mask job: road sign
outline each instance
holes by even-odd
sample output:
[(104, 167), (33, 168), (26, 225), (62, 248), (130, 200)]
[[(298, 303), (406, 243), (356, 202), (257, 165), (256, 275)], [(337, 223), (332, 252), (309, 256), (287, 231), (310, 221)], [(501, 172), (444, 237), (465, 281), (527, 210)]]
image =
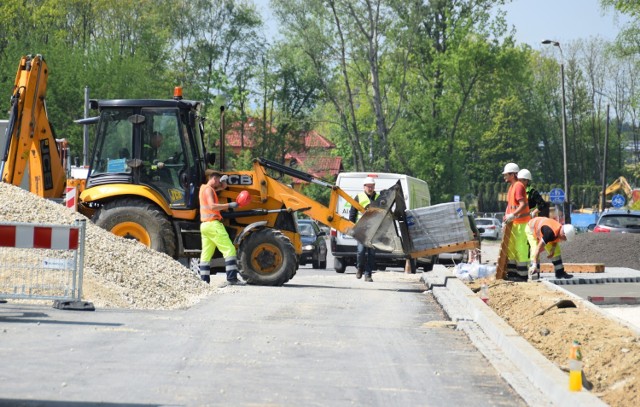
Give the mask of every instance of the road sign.
[(624, 196), (620, 194), (614, 194), (612, 198), (612, 206), (616, 208), (619, 208), (625, 205), (626, 200)]
[(565, 193), (562, 189), (558, 188), (555, 188), (550, 191), (549, 196), (551, 203), (556, 204), (562, 204), (565, 200)]
[(460, 196), (458, 195), (454, 195), (454, 202), (460, 202)]

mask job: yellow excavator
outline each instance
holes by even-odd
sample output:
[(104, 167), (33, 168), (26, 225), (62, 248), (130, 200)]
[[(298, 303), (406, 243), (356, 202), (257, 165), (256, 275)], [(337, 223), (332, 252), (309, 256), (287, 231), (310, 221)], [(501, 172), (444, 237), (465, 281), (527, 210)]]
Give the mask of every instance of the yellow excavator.
[(605, 198), (604, 202), (606, 203), (606, 197), (615, 193), (619, 191), (623, 192), (627, 200), (626, 205), (629, 209), (640, 210), (640, 189), (635, 189), (631, 187), (627, 180), (624, 176), (620, 176), (610, 184), (609, 184), (605, 190)]
[[(215, 154), (209, 153), (204, 142), (204, 118), (201, 114), (202, 102), (182, 99), (181, 89), (177, 88), (172, 100), (138, 99), (90, 100), (91, 109), (98, 112), (97, 116), (79, 120), (75, 123), (95, 125), (95, 135), (87, 178), (82, 180), (67, 179), (64, 143), (56, 141), (47, 117), (45, 99), (48, 70), (44, 57), (37, 55), (23, 57), (20, 62), (14, 89), (6, 142), (2, 154), (2, 181), (20, 186), (44, 198), (61, 198), (66, 182), (80, 190), (77, 209), (97, 225), (122, 237), (137, 240), (147, 246), (176, 258), (198, 259), (201, 249), (198, 190), (205, 181), (205, 169), (215, 164)], [(408, 233), (404, 196), (400, 184), (381, 192), (381, 197), (366, 209), (340, 188), (308, 174), (266, 159), (255, 159), (250, 171), (226, 171), (229, 187), (218, 194), (220, 202), (234, 201), (242, 190), (249, 191), (251, 203), (240, 210), (223, 211), (223, 222), (238, 251), (239, 272), (248, 283), (260, 285), (283, 285), (295, 275), (302, 248), (295, 213), (299, 212), (379, 249), (394, 252), (411, 260), (423, 254), (414, 248)], [(283, 174), (331, 189), (328, 207), (281, 182)], [(365, 215), (355, 224), (341, 217), (336, 211), (340, 197)]]

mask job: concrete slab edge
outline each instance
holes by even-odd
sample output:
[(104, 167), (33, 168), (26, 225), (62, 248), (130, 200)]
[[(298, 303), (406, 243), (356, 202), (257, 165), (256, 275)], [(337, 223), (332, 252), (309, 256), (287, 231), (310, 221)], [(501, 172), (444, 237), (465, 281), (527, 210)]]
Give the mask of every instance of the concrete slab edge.
[[(460, 320), (473, 321), (479, 326), (486, 335), (527, 378), (538, 389), (542, 392), (551, 403), (560, 406), (606, 406), (606, 403), (587, 391), (576, 393), (570, 392), (567, 388), (569, 377), (523, 338), (462, 282), (452, 276), (451, 272), (438, 270), (433, 272), (423, 274), (422, 278), (427, 287), (431, 290), (438, 301), (451, 301), (449, 297), (454, 296), (459, 306), (449, 306), (452, 313), (445, 309), (451, 319), (456, 321)], [(523, 399), (531, 398), (530, 394), (517, 383), (509, 381), (509, 377), (502, 375)]]

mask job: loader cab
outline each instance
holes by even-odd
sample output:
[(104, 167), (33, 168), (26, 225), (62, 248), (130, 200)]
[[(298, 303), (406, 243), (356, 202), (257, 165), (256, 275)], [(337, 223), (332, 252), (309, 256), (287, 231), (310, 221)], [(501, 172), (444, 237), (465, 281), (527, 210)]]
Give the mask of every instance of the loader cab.
[(200, 103), (195, 101), (175, 100), (100, 100), (92, 102), (92, 108), (99, 110), (99, 117), (95, 140), (91, 143), (94, 147), (87, 183), (87, 188), (108, 184), (114, 184), (142, 186), (150, 189), (161, 195), (171, 209), (191, 209), (198, 206), (197, 191), (204, 178), (204, 172), (208, 159), (203, 140), (203, 118), (199, 115)]

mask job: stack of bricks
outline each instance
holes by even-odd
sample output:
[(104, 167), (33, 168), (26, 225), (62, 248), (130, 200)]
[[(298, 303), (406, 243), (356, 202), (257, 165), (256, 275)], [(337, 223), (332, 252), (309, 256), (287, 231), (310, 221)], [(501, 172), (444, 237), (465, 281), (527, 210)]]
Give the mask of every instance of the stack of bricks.
[(450, 202), (406, 211), (409, 234), (415, 250), (419, 251), (460, 243), (471, 241), (474, 239), (467, 215), (464, 202)]

